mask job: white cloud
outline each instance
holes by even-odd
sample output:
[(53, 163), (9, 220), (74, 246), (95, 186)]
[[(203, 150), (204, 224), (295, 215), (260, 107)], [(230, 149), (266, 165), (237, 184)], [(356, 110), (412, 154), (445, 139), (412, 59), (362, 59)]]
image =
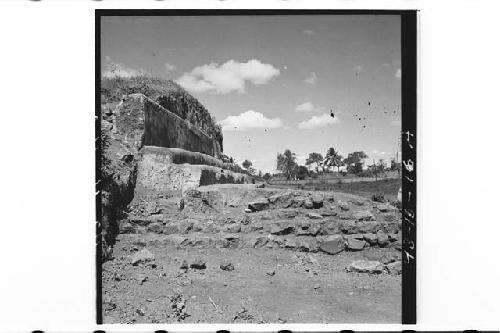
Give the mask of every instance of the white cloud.
[(312, 85), (315, 85), (317, 81), (317, 76), (315, 72), (311, 72), (309, 77), (303, 81), (305, 82)]
[(122, 77), (127, 78), (136, 76), (149, 75), (149, 74), (146, 70), (142, 69), (137, 70), (132, 68), (127, 67), (120, 63), (116, 63), (112, 61), (112, 60), (109, 56), (105, 56), (105, 62), (103, 66), (102, 76), (107, 78), (116, 77)]
[(189, 72), (183, 74), (177, 81), (182, 86), (186, 89), (193, 92), (209, 92), (219, 94), (226, 94), (235, 91), (244, 94), (247, 81), (257, 85), (262, 85), (267, 83), (272, 79), (280, 74), (280, 70), (269, 64), (265, 64), (255, 59), (245, 62), (239, 62), (234, 60), (230, 60), (223, 64), (212, 63), (196, 67)]
[(402, 73), (401, 68), (398, 68), (396, 71), (395, 76), (397, 79), (401, 79)]
[(305, 103), (298, 105), (295, 110), (301, 112), (309, 112), (313, 111), (317, 109), (315, 105), (314, 107), (314, 104), (310, 102), (305, 102)]
[(308, 29), (304, 30), (301, 32), (305, 35), (307, 35), (311, 36), (316, 34), (315, 31)]
[(325, 127), (331, 124), (339, 123), (340, 122), (338, 118), (338, 117), (333, 118), (328, 114), (323, 114), (319, 116), (314, 116), (309, 119), (310, 120), (300, 122), (298, 125), (299, 130), (300, 129), (311, 129), (316, 128)]
[(167, 63), (165, 63), (165, 68), (167, 72), (173, 71), (175, 68), (175, 66), (171, 64)]
[(220, 121), (220, 125), (222, 126), (223, 130), (230, 131), (241, 131), (253, 129), (264, 128), (277, 128), (285, 126), (280, 118), (272, 118), (272, 119), (265, 117), (262, 113), (251, 110), (247, 110), (249, 111), (244, 112), (237, 116), (228, 116), (225, 120)]

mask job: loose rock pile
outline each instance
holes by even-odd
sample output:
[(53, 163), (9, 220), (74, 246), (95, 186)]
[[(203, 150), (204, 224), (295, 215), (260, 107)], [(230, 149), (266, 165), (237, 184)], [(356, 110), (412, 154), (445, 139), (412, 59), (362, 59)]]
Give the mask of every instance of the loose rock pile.
[[(173, 244), (179, 248), (202, 247), (231, 248), (281, 248), (302, 252), (322, 252), (329, 255), (335, 255), (344, 251), (362, 251), (372, 247), (401, 249), (401, 214), (397, 208), (385, 202), (373, 201), (361, 197), (339, 193), (278, 190), (246, 186), (244, 190), (236, 186), (219, 188), (215, 185), (204, 189), (186, 191), (181, 197), (159, 197), (148, 201), (133, 203), (128, 218), (120, 222), (120, 233), (150, 233), (158, 235), (159, 241)], [(134, 255), (132, 260), (136, 263), (154, 260), (146, 249)], [(191, 268), (203, 269), (203, 264), (190, 264)], [(352, 271), (364, 271), (354, 264)], [(389, 271), (397, 271), (393, 264)]]

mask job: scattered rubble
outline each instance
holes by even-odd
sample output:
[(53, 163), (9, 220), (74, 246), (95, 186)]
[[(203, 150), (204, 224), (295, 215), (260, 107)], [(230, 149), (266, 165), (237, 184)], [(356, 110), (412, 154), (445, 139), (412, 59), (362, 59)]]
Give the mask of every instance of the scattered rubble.
[(233, 317), (233, 321), (239, 321), (237, 320), (246, 321), (252, 321), (254, 318), (254, 316), (250, 314), (246, 308), (241, 308), (236, 314), (234, 318)]
[(181, 294), (176, 294), (170, 297), (171, 308), (173, 312), (173, 314), (177, 321), (181, 321), (188, 317), (190, 315), (187, 313), (186, 306), (186, 301)]

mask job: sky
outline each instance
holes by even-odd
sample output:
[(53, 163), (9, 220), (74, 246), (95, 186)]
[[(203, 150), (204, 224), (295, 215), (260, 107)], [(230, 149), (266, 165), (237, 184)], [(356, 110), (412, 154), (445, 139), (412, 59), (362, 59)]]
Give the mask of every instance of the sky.
[(101, 18), (101, 58), (104, 76), (112, 63), (118, 75), (127, 76), (145, 73), (176, 81), (201, 102), (223, 127), (223, 152), (239, 162), (249, 158), (255, 168), (264, 172), (274, 172), (276, 168), (276, 154), (288, 149), (295, 153), (299, 164), (304, 164), (309, 153), (318, 152), (324, 155), (329, 147), (333, 147), (345, 157), (352, 151), (364, 151), (369, 157), (368, 163), (382, 158), (387, 161), (396, 156), (401, 128), (401, 88), (400, 17), (391, 15), (302, 15), (296, 16), (110, 17)]

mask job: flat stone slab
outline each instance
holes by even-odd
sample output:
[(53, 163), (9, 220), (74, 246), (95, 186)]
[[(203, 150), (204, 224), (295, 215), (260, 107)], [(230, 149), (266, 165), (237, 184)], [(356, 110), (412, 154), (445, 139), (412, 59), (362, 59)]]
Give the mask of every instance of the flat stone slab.
[(154, 256), (150, 251), (146, 249), (143, 249), (131, 256), (131, 264), (135, 266), (139, 264), (154, 261), (155, 257)]
[(352, 263), (347, 267), (347, 271), (351, 272), (366, 273), (375, 274), (379, 274), (384, 272), (384, 265), (381, 263), (377, 261), (363, 260), (359, 260)]
[(333, 255), (341, 252), (345, 250), (345, 241), (341, 235), (329, 235), (331, 236), (327, 236), (321, 243), (320, 246), (320, 250), (329, 254)]

